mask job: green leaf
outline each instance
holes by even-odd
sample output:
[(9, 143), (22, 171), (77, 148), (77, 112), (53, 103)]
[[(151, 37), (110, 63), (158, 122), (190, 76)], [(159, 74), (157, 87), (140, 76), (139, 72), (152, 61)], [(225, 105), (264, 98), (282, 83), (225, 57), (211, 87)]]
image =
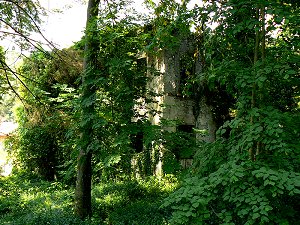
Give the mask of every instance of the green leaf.
[(254, 213), (252, 216), (253, 221), (254, 220), (260, 217), (260, 214), (258, 213)]
[(299, 195), (300, 194), (300, 190), (298, 189), (294, 189), (293, 191), (295, 192), (293, 193)]
[(195, 208), (197, 208), (199, 206), (199, 202), (196, 202), (191, 205)]
[(269, 205), (268, 204), (265, 208), (265, 211), (270, 211), (274, 208), (272, 207)]

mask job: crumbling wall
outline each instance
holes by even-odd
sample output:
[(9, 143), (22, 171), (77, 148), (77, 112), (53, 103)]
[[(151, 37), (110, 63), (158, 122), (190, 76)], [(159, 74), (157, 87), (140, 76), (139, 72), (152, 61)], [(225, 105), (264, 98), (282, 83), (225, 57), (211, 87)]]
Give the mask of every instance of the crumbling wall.
[[(179, 86), (184, 85), (182, 80), (181, 73), (182, 69), (180, 63), (181, 57), (187, 54), (195, 55), (196, 49), (195, 43), (193, 40), (185, 39), (180, 45), (177, 50), (171, 49), (162, 50), (157, 56), (148, 56), (147, 61), (148, 65), (155, 68), (158, 71), (159, 75), (153, 75), (153, 73), (147, 73), (151, 78), (148, 87), (156, 96), (153, 97), (153, 101), (149, 107), (151, 112), (155, 112), (151, 115), (149, 113), (149, 117), (152, 124), (159, 125), (163, 119), (168, 120), (177, 121), (182, 124), (189, 125), (193, 125), (199, 132), (195, 134), (198, 141), (211, 142), (215, 140), (216, 125), (213, 113), (213, 107), (208, 104), (208, 93), (204, 93), (203, 83), (197, 84), (197, 88), (194, 89), (202, 93), (193, 93), (194, 98), (182, 97)], [(202, 66), (200, 57), (196, 57), (194, 60), (194, 73), (201, 77)], [(176, 131), (176, 127), (168, 127), (165, 129), (172, 131)]]
[[(193, 75), (201, 76), (202, 70), (202, 66), (200, 57), (195, 57), (197, 51), (195, 41), (188, 39), (181, 42), (177, 49), (169, 49), (159, 50), (157, 54), (153, 55), (147, 55), (147, 65), (149, 69), (147, 74), (149, 81), (147, 84), (147, 90), (149, 90), (151, 94), (148, 98), (152, 100), (146, 104), (146, 113), (149, 120), (153, 125), (162, 125), (162, 121), (174, 121), (168, 125), (163, 125), (163, 129), (171, 132), (175, 132), (177, 128), (177, 125), (182, 125), (193, 126), (197, 132), (194, 133), (198, 142), (213, 142), (215, 139), (216, 125), (213, 113), (213, 107), (208, 104), (209, 94), (204, 92), (204, 83), (198, 83), (194, 89), (198, 93), (193, 93), (191, 97), (183, 96), (181, 92), (185, 81), (182, 76), (182, 67), (181, 60), (185, 55), (194, 56), (193, 62)], [(155, 172), (158, 175), (162, 174), (162, 160), (159, 160)], [(184, 164), (184, 167), (191, 165), (192, 159), (182, 159), (181, 164)], [(164, 154), (164, 146), (158, 146), (160, 150), (159, 157), (162, 158)]]
[[(150, 111), (155, 112), (152, 116), (149, 112), (149, 117), (152, 124), (159, 125), (163, 119), (170, 120), (179, 121), (184, 124), (193, 125), (195, 124), (195, 117), (193, 113), (193, 107), (194, 103), (192, 99), (182, 97), (180, 93), (181, 77), (181, 69), (180, 60), (183, 55), (187, 53), (192, 52), (194, 47), (189, 40), (184, 40), (178, 48), (179, 49), (169, 49), (161, 50), (160, 53), (154, 56), (147, 56), (147, 62), (148, 66), (154, 68), (158, 73), (158, 75), (152, 72), (147, 73), (150, 78), (148, 85), (148, 89), (157, 96), (152, 97), (153, 102), (149, 104)], [(176, 128), (169, 127), (167, 129), (176, 131)]]

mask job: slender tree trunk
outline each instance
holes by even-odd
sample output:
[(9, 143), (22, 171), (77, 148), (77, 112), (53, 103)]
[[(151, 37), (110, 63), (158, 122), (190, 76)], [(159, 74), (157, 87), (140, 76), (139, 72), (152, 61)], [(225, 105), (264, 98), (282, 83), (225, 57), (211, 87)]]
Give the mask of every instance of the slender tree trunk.
[(81, 106), (82, 110), (80, 144), (80, 150), (77, 165), (77, 177), (75, 195), (75, 214), (83, 219), (91, 215), (91, 186), (92, 168), (91, 163), (92, 153), (91, 144), (93, 141), (93, 123), (95, 116), (95, 103), (96, 87), (93, 81), (95, 81), (96, 77), (97, 54), (98, 48), (95, 37), (97, 34), (97, 27), (96, 18), (98, 15), (98, 11), (100, 0), (89, 0), (88, 4), (85, 36), (84, 63), (84, 71), (82, 81)]
[[(255, 35), (255, 42), (254, 55), (254, 59), (253, 63), (254, 65), (257, 63), (258, 59), (259, 48), (260, 42), (260, 31), (261, 30), (257, 29)], [(256, 82), (254, 80), (252, 87), (251, 106), (252, 109), (255, 108), (256, 104), (257, 88)], [(253, 162), (255, 159), (255, 152), (254, 147), (255, 149), (256, 145), (254, 142), (253, 145), (249, 150), (249, 157)], [(257, 5), (256, 10), (256, 18), (259, 22), (260, 18), (259, 8)], [(251, 116), (250, 121), (251, 124), (255, 123), (254, 122), (254, 118), (255, 117)]]
[[(260, 10), (261, 24), (261, 58), (263, 65), (264, 66), (265, 66), (265, 62), (266, 54), (265, 50), (266, 48), (266, 38), (265, 21), (265, 8), (263, 5)], [(262, 150), (262, 145), (261, 141), (259, 141), (257, 142), (256, 151), (256, 156), (260, 154)], [(260, 89), (258, 90), (259, 94), (259, 106), (263, 99), (262, 93)], [(261, 120), (261, 118), (258, 119)]]
[(266, 10), (264, 6), (262, 6), (260, 10), (262, 11), (260, 11), (261, 21), (261, 57), (263, 64), (263, 66), (265, 66), (266, 54), (266, 25), (265, 10)]
[[(266, 42), (265, 44), (266, 39), (265, 20), (265, 8), (266, 7), (262, 6), (261, 7), (257, 6), (256, 9), (256, 17), (259, 22), (260, 22), (258, 26), (259, 29), (256, 30), (255, 40), (254, 59), (254, 65), (256, 64), (259, 59), (259, 52), (261, 49), (261, 59), (263, 63), (264, 63), (266, 56), (265, 50), (266, 48)], [(256, 82), (254, 82), (252, 88), (251, 104), (251, 108), (258, 107), (262, 99), (261, 91), (257, 87)], [(255, 160), (256, 155), (259, 155), (261, 151), (261, 142), (257, 141), (259, 142), (254, 143), (252, 147), (249, 150), (249, 156), (251, 160)], [(253, 116), (251, 116), (251, 124), (255, 123)], [(258, 99), (258, 104), (257, 102)]]

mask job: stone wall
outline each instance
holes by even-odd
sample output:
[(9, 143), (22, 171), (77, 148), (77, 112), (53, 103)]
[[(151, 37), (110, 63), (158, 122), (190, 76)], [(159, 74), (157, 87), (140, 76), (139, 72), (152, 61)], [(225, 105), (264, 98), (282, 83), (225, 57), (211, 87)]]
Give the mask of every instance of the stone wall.
[[(159, 75), (155, 75), (149, 71), (148, 75), (150, 81), (147, 88), (157, 95), (152, 98), (153, 102), (148, 105), (149, 112), (156, 112), (154, 113), (148, 113), (148, 115), (152, 124), (159, 125), (163, 119), (168, 120), (178, 121), (179, 124), (188, 125), (193, 125), (198, 130), (203, 131), (196, 134), (197, 140), (201, 141), (210, 142), (215, 140), (216, 127), (212, 110), (214, 109), (209, 105), (207, 99), (210, 96), (202, 95), (196, 95), (198, 99), (192, 99), (187, 97), (183, 97), (180, 91), (180, 86), (185, 84), (181, 76), (182, 66), (180, 62), (181, 58), (186, 54), (191, 55), (196, 55), (196, 48), (193, 40), (185, 39), (176, 50), (161, 50), (160, 53), (155, 56), (147, 56), (147, 62), (148, 66), (153, 67), (158, 71)], [(202, 67), (200, 57), (195, 57), (194, 62), (194, 73), (201, 77)], [(171, 131), (176, 131), (176, 126), (174, 127), (168, 127), (167, 129)], [(197, 84), (200, 86), (203, 84)]]
[[(192, 96), (197, 96), (197, 99), (188, 97), (182, 95), (181, 90), (185, 82), (182, 76), (182, 69), (181, 59), (186, 55), (195, 56), (197, 51), (193, 40), (186, 39), (182, 41), (181, 45), (176, 49), (167, 49), (161, 50), (155, 55), (146, 55), (147, 65), (150, 68), (147, 74), (149, 81), (146, 88), (153, 94), (147, 97), (153, 101), (141, 107), (144, 109), (139, 111), (141, 115), (147, 115), (150, 121), (154, 125), (162, 125), (162, 121), (172, 121), (171, 125), (163, 126), (163, 129), (171, 132), (175, 132), (178, 126), (181, 125), (193, 126), (197, 130), (202, 132), (195, 133), (197, 141), (211, 142), (215, 140), (216, 127), (212, 110), (212, 106), (208, 105), (207, 100), (210, 97), (200, 92)], [(198, 56), (193, 59), (193, 73), (201, 77), (202, 67), (201, 60)], [(184, 168), (190, 166), (192, 163), (192, 159), (181, 159), (180, 162)], [(160, 160), (156, 168), (156, 174), (162, 174), (162, 162)], [(163, 146), (159, 156), (163, 157)], [(201, 82), (198, 86), (198, 90), (201, 90)]]
[(181, 58), (184, 54), (191, 53), (193, 49), (189, 41), (184, 40), (177, 50), (161, 50), (160, 53), (155, 56), (147, 56), (147, 62), (148, 66), (154, 68), (158, 73), (158, 75), (150, 72), (147, 73), (150, 78), (147, 88), (157, 95), (157, 96), (152, 97), (153, 103), (150, 103), (149, 106), (150, 111), (158, 113), (155, 114), (149, 113), (149, 117), (152, 124), (159, 125), (163, 119), (170, 120), (177, 120), (184, 124), (193, 125), (195, 124), (195, 117), (193, 113), (193, 107), (194, 103), (192, 99), (183, 98), (180, 92), (181, 78), (181, 67), (180, 62)]

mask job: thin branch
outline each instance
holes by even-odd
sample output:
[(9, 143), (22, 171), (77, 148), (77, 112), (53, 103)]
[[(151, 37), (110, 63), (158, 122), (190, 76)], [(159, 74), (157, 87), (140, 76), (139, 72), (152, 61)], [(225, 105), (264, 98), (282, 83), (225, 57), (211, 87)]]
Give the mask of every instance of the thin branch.
[(0, 17), (0, 22), (2, 22), (8, 26), (19, 36), (23, 38), (30, 44), (37, 49), (42, 52), (45, 52), (44, 49), (43, 49), (37, 45), (33, 43), (35, 41), (32, 41), (29, 37), (25, 36), (26, 35), (22, 33), (14, 28), (13, 26), (2, 19)]
[(265, 25), (266, 27), (265, 22), (266, 24), (265, 17), (265, 7), (263, 6), (262, 5), (261, 12), (262, 27), (261, 34), (262, 38), (261, 43), (261, 53), (262, 61), (265, 61), (266, 55), (266, 32)]
[[(111, 15), (114, 15), (112, 11), (111, 10), (110, 4), (108, 0), (104, 0), (105, 3), (106, 1), (108, 8), (108, 9)], [(117, 23), (115, 17), (112, 17), (113, 23), (113, 28), (116, 23)]]
[(41, 44), (45, 44), (43, 43), (41, 43), (41, 42), (29, 37), (27, 37), (23, 34), (20, 32), (16, 33), (7, 31), (0, 30), (0, 33), (3, 33), (4, 35), (17, 36), (21, 37), (25, 39), (26, 37), (26, 40), (31, 40), (29, 41), (37, 43)]
[[(40, 29), (34, 18), (21, 6), (15, 1), (7, 0), (5, 0), (5, 1), (13, 4), (27, 16), (32, 22), (36, 30), (48, 44), (44, 44), (51, 48), (54, 55), (57, 55), (59, 60), (61, 60), (61, 62), (66, 62), (63, 58), (63, 56), (71, 57), (69, 55), (62, 53), (64, 52), (54, 51), (59, 49), (51, 42), (46, 38)], [(0, 32), (11, 35), (15, 36), (19, 36), (25, 39), (26, 43), (27, 42), (35, 48), (45, 54), (50, 54), (41, 47), (34, 43), (43, 44), (33, 39), (28, 37), (20, 31), (17, 30), (10, 24), (1, 19), (0, 20), (1, 21), (11, 28), (15, 33), (10, 32), (6, 31), (0, 31)], [(37, 7), (35, 10), (38, 11)], [(50, 57), (54, 58), (53, 56)], [(35, 5), (32, 6), (35, 7)]]
[[(37, 23), (36, 24), (36, 20), (32, 18), (32, 17), (28, 12), (27, 10), (26, 10), (17, 3), (14, 1), (7, 1), (12, 3), (16, 6), (24, 13), (25, 13), (25, 14), (32, 22), (37, 31), (42, 37), (49, 45), (49, 48), (51, 45), (53, 49), (56, 49), (56, 46), (44, 36), (43, 32), (41, 31)], [(38, 11), (37, 8), (36, 11)]]
[[(40, 101), (39, 97), (36, 96), (27, 86), (19, 77), (16, 73), (16, 72), (11, 69), (4, 61), (0, 60), (2, 66), (4, 71), (5, 71), (6, 75), (7, 75), (7, 70), (13, 74), (17, 79), (29, 92), (39, 103), (44, 104)], [(7, 76), (7, 78), (9, 83), (9, 80)], [(16, 93), (14, 89), (12, 90)], [(19, 96), (18, 93), (17, 95)]]
[(5, 73), (6, 79), (8, 84), (11, 89), (19, 99), (22, 103), (24, 105), (25, 105), (22, 98), (20, 96), (16, 91), (12, 85), (9, 79), (8, 74), (6, 69), (4, 69), (6, 65), (1, 59), (0, 62), (2, 66)]

